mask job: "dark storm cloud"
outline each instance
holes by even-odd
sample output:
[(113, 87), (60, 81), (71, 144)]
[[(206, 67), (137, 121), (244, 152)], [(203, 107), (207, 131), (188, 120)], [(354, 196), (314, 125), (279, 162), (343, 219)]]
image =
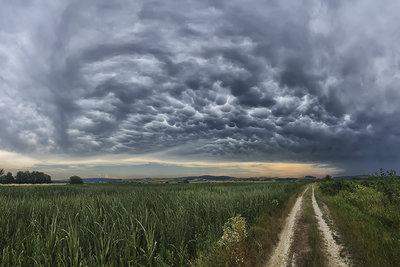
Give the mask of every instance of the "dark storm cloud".
[(88, 155), (114, 153), (141, 154), (164, 151), (168, 156), (235, 160), (322, 162), (357, 172), (363, 167), (393, 166), (399, 162), (400, 130), (397, 120), (400, 114), (398, 27), (397, 17), (400, 5), (387, 1), (293, 1), (162, 1), (71, 1), (44, 3), (40, 1), (3, 3), (0, 13), (0, 88), (2, 95), (0, 102), (0, 144), (2, 149), (33, 153), (64, 153), (72, 155)]

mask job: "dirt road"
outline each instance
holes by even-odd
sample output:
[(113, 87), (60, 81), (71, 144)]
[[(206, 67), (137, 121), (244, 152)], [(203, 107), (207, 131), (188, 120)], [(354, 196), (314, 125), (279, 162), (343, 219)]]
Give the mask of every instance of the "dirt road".
[(267, 264), (267, 266), (287, 266), (294, 259), (289, 259), (289, 251), (294, 240), (293, 235), (294, 237), (295, 228), (299, 218), (299, 214), (302, 209), (303, 199), (304, 193), (308, 190), (308, 186), (300, 196), (299, 196), (294, 205), (286, 220), (285, 225), (280, 235), (278, 244), (276, 247)]
[[(344, 247), (337, 242), (340, 238), (339, 234), (334, 231), (332, 226), (333, 224), (326, 206), (324, 208), (324, 214), (320, 209), (314, 195), (314, 185), (307, 187), (297, 199), (293, 207), (286, 220), (284, 227), (280, 234), (278, 243), (271, 254), (266, 266), (308, 266), (312, 265), (317, 266), (351, 266), (350, 256), (346, 255)], [(319, 239), (316, 246), (315, 238)], [(311, 231), (315, 228), (315, 232)]]

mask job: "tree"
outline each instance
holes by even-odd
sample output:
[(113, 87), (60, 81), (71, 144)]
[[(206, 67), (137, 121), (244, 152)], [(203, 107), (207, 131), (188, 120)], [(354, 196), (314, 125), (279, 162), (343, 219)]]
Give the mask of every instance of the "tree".
[(5, 180), (7, 184), (11, 184), (15, 182), (14, 178), (11, 172), (9, 172), (4, 176), (5, 178)]
[(18, 184), (20, 184), (29, 183), (28, 179), (29, 173), (28, 171), (24, 172), (20, 171), (18, 171), (15, 178), (15, 182)]
[(327, 175), (322, 179), (328, 181), (329, 181), (333, 179), (331, 175)]
[(51, 183), (51, 176), (48, 175), (42, 172), (34, 171), (33, 172), (25, 171), (26, 172), (18, 171), (15, 178), (15, 182), (19, 184), (24, 184), (29, 183), (34, 184), (47, 183)]
[(391, 180), (398, 178), (398, 177), (395, 170), (390, 170), (386, 171), (382, 168), (380, 168), (379, 172), (381, 173), (376, 172), (373, 174), (369, 175), (369, 178), (372, 179), (393, 179)]
[(3, 169), (0, 169), (0, 184), (10, 184), (14, 183), (14, 178), (11, 172), (8, 172), (5, 176), (4, 173), (5, 173)]
[(0, 169), (0, 184), (5, 184), (6, 182), (6, 180), (4, 174), (4, 169)]
[(71, 176), (70, 179), (70, 184), (83, 184), (83, 181), (81, 177), (77, 176)]
[(52, 183), (51, 178), (51, 176), (46, 174), (44, 174), (44, 183)]

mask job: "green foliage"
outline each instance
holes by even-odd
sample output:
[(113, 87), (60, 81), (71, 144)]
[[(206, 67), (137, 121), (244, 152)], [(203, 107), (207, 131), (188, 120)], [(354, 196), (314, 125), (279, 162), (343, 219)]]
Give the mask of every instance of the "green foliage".
[(336, 195), (342, 190), (350, 191), (350, 193), (353, 189), (353, 183), (351, 182), (346, 181), (342, 180), (326, 180), (318, 185), (321, 191), (325, 194), (332, 195), (330, 196)]
[(15, 182), (15, 180), (11, 172), (9, 172), (3, 177), (5, 177), (5, 181), (7, 184), (11, 184)]
[(14, 178), (12, 174), (13, 173), (8, 172), (5, 176), (4, 173), (3, 171), (3, 173), (0, 177), (0, 184), (10, 184), (14, 183)]
[(6, 179), (4, 174), (4, 170), (2, 169), (0, 169), (0, 184), (6, 184)]
[(226, 183), (198, 184), (183, 184), (102, 184), (79, 186), (70, 185), (46, 187), (0, 187), (0, 262), (5, 266), (189, 266), (202, 252), (215, 245), (223, 235), (223, 226), (229, 219), (240, 213), (250, 226), (260, 214), (277, 211), (281, 208), (271, 204), (274, 199), (283, 204), (303, 184), (299, 183)]
[(333, 180), (332, 176), (331, 175), (327, 175), (322, 179), (325, 181), (329, 181)]
[(70, 179), (70, 184), (83, 184), (83, 179), (82, 181), (81, 177), (77, 176), (71, 176)]
[(15, 183), (20, 184), (38, 184), (51, 183), (51, 177), (48, 175), (42, 172), (34, 171), (32, 172), (28, 171), (24, 171), (26, 172), (18, 171), (15, 177)]
[(4, 169), (0, 169), (0, 184), (6, 184), (10, 183), (9, 181), (10, 179), (9, 175), (11, 174), (11, 178), (12, 176), (13, 175), (10, 173), (7, 173), (7, 175), (4, 175), (5, 171), (4, 173)]

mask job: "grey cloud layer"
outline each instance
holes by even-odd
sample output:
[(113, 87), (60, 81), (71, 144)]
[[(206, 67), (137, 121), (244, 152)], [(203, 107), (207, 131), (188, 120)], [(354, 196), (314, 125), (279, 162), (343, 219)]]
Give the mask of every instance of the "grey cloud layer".
[(323, 162), (342, 167), (350, 171), (357, 171), (370, 161), (382, 166), (398, 163), (400, 127), (397, 122), (399, 115), (399, 39), (397, 15), (400, 11), (400, 5), (389, 1), (298, 1), (292, 0), (256, 1), (118, 1), (52, 1), (51, 5), (38, 1), (12, 1), (0, 10), (0, 124), (0, 144), (3, 149), (31, 153), (65, 153), (69, 154), (128, 153), (137, 155), (161, 151), (178, 157), (207, 158), (239, 160)]

